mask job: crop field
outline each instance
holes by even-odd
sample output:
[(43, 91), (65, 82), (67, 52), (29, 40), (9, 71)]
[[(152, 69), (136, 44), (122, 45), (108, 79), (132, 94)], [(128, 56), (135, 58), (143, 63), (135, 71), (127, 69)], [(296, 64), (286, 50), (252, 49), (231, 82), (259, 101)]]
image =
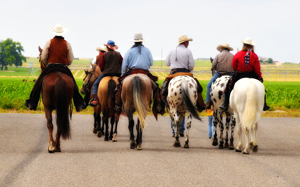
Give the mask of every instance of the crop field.
[[(271, 65), (262, 65), (263, 76), (265, 81), (264, 83), (267, 93), (267, 103), (271, 106), (271, 110), (275, 111), (276, 110), (288, 112), (293, 114), (292, 117), (300, 117), (300, 64), (284, 64), (279, 66)], [(27, 62), (23, 64), (23, 67), (9, 67), (7, 71), (0, 71), (0, 112), (4, 110), (10, 110), (20, 112), (25, 112), (29, 110), (25, 106), (25, 100), (28, 99), (32, 88), (34, 84), (34, 79), (37, 79), (40, 74), (38, 59), (32, 58), (27, 60)], [(204, 90), (202, 94), (204, 99), (206, 96), (206, 86), (212, 76), (210, 71), (211, 65), (210, 61), (197, 60), (195, 67), (194, 76), (198, 79)], [(89, 69), (89, 64), (92, 59), (85, 59), (81, 60), (74, 60), (74, 61), (70, 68), (77, 82), (79, 88), (81, 88), (85, 74), (83, 69)], [(165, 66), (163, 61), (154, 61), (154, 65), (151, 67), (150, 71), (159, 78), (158, 83), (161, 84), (169, 72), (169, 67)], [(44, 106), (40, 104), (37, 110), (41, 112)], [(92, 114), (92, 108), (88, 107), (86, 111)]]

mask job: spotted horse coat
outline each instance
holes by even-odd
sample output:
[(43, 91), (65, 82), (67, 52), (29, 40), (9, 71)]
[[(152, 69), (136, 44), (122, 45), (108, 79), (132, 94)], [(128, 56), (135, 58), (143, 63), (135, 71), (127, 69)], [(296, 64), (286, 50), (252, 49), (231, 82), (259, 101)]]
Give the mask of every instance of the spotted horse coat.
[[(214, 128), (214, 136), (212, 145), (215, 146), (219, 145), (218, 144), (217, 133), (217, 126), (219, 123), (220, 133), (220, 140), (219, 149), (223, 149), (224, 140), (223, 133), (224, 129), (223, 118), (223, 113), (227, 114), (226, 115), (226, 121), (225, 125), (226, 131), (225, 143), (224, 148), (229, 148), (230, 150), (234, 149), (233, 140), (234, 142), (234, 130), (236, 122), (233, 111), (232, 110), (229, 105), (229, 109), (225, 112), (218, 107), (223, 103), (225, 98), (224, 91), (228, 82), (231, 77), (231, 76), (226, 75), (218, 78), (213, 82), (211, 88), (210, 93), (210, 97), (213, 104), (213, 110), (214, 122), (213, 120)], [(231, 132), (230, 145), (228, 143), (228, 139), (229, 123), (231, 128)]]
[(196, 102), (198, 97), (197, 88), (197, 84), (195, 80), (189, 76), (177, 76), (170, 81), (168, 88), (168, 94), (167, 99), (169, 106), (169, 114), (172, 121), (175, 132), (175, 140), (174, 147), (180, 147), (179, 134), (181, 124), (186, 112), (188, 114), (187, 118), (185, 138), (185, 143), (184, 148), (189, 148), (189, 131), (191, 127), (192, 116), (193, 117), (199, 120), (201, 120), (199, 116), (195, 107)]

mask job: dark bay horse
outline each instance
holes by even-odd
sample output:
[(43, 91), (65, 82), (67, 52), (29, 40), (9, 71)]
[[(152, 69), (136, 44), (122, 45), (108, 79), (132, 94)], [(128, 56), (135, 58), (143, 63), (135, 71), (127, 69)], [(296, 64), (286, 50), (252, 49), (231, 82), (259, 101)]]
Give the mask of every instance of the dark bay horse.
[[(75, 86), (72, 78), (65, 74), (60, 72), (53, 72), (43, 77), (42, 83), (42, 101), (44, 105), (45, 115), (47, 121), (47, 125), (49, 133), (49, 140), (48, 153), (61, 152), (60, 143), (60, 135), (63, 139), (67, 139), (71, 137), (70, 125), (69, 120), (69, 106), (70, 108), (70, 116), (71, 114), (71, 103)], [(56, 119), (57, 129), (55, 141), (53, 138), (53, 131), (52, 114), (53, 110), (56, 110)], [(39, 46), (40, 56), (40, 65), (42, 72), (46, 66), (45, 64), (42, 64), (41, 57), (42, 50)]]
[[(114, 103), (114, 91), (116, 87), (117, 84), (119, 84), (118, 79), (118, 77), (114, 76), (113, 77), (109, 76), (106, 76), (100, 81), (98, 89), (97, 96), (99, 100), (99, 104), (95, 107), (94, 108), (95, 113), (94, 115), (97, 126), (96, 125), (97, 137), (101, 137), (104, 131), (105, 138), (104, 139), (105, 141), (112, 140), (115, 142), (117, 141), (117, 136), (116, 138), (117, 133), (118, 117), (117, 120), (115, 116)], [(108, 131), (108, 123), (110, 117), (111, 126), (110, 133)], [(100, 116), (101, 111), (103, 115), (102, 118), (102, 128), (101, 126), (99, 116), (100, 118)], [(114, 125), (115, 123), (115, 127), (114, 129)]]
[[(130, 138), (131, 142), (130, 147), (132, 149), (137, 148), (138, 150), (142, 150), (142, 135), (145, 125), (145, 119), (147, 115), (147, 109), (150, 104), (153, 97), (153, 87), (152, 82), (148, 76), (143, 74), (132, 74), (125, 78), (123, 82), (123, 86), (121, 96), (123, 103), (124, 108), (123, 109), (129, 120), (129, 124)], [(136, 128), (137, 132), (136, 144), (134, 140), (135, 139), (134, 134), (134, 123), (133, 114), (136, 110), (138, 117)]]

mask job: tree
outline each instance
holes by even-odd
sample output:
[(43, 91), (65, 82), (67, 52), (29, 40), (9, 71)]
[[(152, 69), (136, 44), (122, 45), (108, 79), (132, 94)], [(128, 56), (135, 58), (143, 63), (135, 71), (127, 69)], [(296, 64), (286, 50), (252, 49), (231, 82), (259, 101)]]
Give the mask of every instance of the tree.
[(270, 64), (274, 63), (273, 62), (273, 59), (272, 58), (268, 58), (268, 61), (266, 61)]
[(5, 40), (0, 42), (0, 62), (2, 66), (1, 69), (2, 71), (4, 66), (6, 70), (8, 65), (12, 66), (13, 64), (16, 66), (22, 66), (22, 61), (25, 61), (26, 63), (26, 59), (22, 54), (22, 53), (24, 50), (20, 42), (16, 42), (9, 38)]

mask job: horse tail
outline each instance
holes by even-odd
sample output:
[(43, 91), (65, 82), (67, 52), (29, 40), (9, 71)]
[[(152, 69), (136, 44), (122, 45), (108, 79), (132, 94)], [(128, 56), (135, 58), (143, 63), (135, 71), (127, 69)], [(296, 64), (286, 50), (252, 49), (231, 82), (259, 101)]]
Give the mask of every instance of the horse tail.
[(183, 78), (182, 81), (182, 90), (183, 100), (188, 111), (190, 112), (193, 117), (199, 120), (201, 120), (198, 114), (194, 105), (191, 100), (188, 87), (188, 84), (185, 78)]
[(69, 120), (68, 115), (68, 105), (66, 88), (66, 84), (65, 80), (60, 77), (58, 77), (56, 81), (54, 92), (55, 99), (54, 100), (56, 108), (56, 120), (57, 126), (61, 135), (63, 139), (67, 139), (71, 137)]
[(256, 84), (252, 81), (250, 80), (248, 84), (247, 90), (246, 93), (245, 109), (243, 113), (243, 116), (241, 116), (241, 122), (244, 127), (249, 129), (252, 125), (253, 124), (255, 123), (257, 114), (258, 102), (257, 89)]
[(141, 77), (135, 76), (132, 81), (133, 95), (133, 100), (134, 106), (138, 114), (138, 118), (140, 122), (140, 126), (142, 130), (144, 129), (145, 125), (145, 119), (147, 115), (147, 109), (144, 103), (142, 96), (142, 82), (140, 78)]
[[(108, 83), (108, 100), (109, 106), (110, 104), (110, 103), (115, 101), (113, 101), (114, 97), (115, 93), (114, 93), (116, 86), (116, 84), (114, 80), (112, 79), (110, 79)], [(109, 107), (111, 108), (111, 107), (110, 105)]]

